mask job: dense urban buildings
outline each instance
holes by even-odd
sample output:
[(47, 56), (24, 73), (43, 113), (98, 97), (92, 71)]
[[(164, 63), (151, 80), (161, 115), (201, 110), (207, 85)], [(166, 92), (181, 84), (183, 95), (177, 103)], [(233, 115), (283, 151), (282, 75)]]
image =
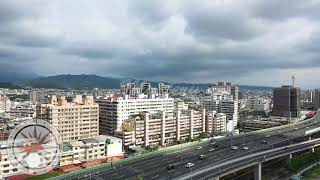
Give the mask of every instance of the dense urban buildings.
[(296, 87), (290, 86), (281, 86), (283, 87), (273, 89), (273, 115), (275, 116), (288, 117), (297, 117), (299, 116), (300, 108), (300, 89)]
[(218, 82), (218, 85), (212, 85), (208, 87), (207, 92), (207, 96), (201, 98), (200, 102), (201, 108), (203, 108), (207, 111), (215, 111), (218, 113), (222, 113), (226, 115), (227, 121), (226, 130), (229, 131), (233, 131), (236, 126), (237, 128), (239, 114), (238, 113), (238, 86), (232, 85), (231, 84), (231, 83), (222, 82)]
[(173, 110), (174, 101), (173, 98), (169, 98), (168, 95), (167, 90), (163, 90), (164, 88), (159, 83), (159, 88), (151, 88), (150, 84), (146, 83), (142, 83), (141, 88), (135, 88), (134, 84), (129, 83), (125, 86), (122, 86), (122, 94), (118, 95), (113, 95), (95, 100), (99, 104), (100, 110), (99, 116), (100, 130), (100, 134), (114, 135), (116, 130), (120, 130), (124, 121), (128, 119), (130, 115), (139, 114), (140, 112), (144, 112), (155, 113), (159, 111), (163, 111), (168, 112)]
[[(63, 151), (60, 158), (59, 166), (65, 167), (65, 171), (72, 171), (94, 165), (99, 162), (108, 158), (119, 157), (123, 157), (122, 140), (118, 138), (109, 136), (100, 135), (96, 137), (63, 143)], [(4, 179), (15, 175), (22, 174), (26, 173), (26, 169), (17, 163), (12, 163), (8, 156), (7, 145), (7, 141), (0, 141), (0, 179)], [(77, 164), (79, 166), (74, 166)]]
[(92, 96), (87, 96), (77, 95), (69, 101), (63, 96), (55, 96), (53, 95), (49, 97), (49, 102), (45, 104), (37, 104), (36, 113), (37, 118), (44, 119), (48, 120), (51, 124), (57, 128), (62, 138), (62, 142), (67, 142), (96, 137), (99, 135), (99, 104), (95, 103)]

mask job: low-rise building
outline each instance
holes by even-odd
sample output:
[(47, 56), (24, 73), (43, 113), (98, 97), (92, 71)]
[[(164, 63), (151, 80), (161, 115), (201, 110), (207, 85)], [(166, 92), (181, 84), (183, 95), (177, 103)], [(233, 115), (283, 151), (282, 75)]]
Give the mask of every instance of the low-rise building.
[(123, 156), (123, 153), (122, 140), (118, 138), (110, 136), (101, 135), (96, 137), (82, 140), (65, 143), (63, 145), (63, 152), (61, 156), (60, 165), (61, 166), (63, 166), (73, 164), (77, 164), (89, 161), (109, 158), (114, 157)]

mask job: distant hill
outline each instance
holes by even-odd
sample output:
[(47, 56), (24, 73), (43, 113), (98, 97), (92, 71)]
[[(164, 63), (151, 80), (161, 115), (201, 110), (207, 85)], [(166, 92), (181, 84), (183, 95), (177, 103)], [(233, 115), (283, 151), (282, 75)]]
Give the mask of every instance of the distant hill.
[(19, 89), (23, 87), (21, 87), (16, 85), (10, 82), (0, 82), (0, 88), (16, 89)]
[(95, 75), (71, 75), (67, 74), (69, 75), (62, 75), (43, 77), (37, 78), (33, 80), (29, 81), (26, 82), (25, 85), (31, 86), (35, 88), (58, 88), (62, 89), (71, 88), (77, 89), (90, 88), (119, 88), (120, 86), (120, 80), (115, 78), (103, 77)]
[[(26, 86), (31, 86), (35, 88), (58, 88), (62, 89), (71, 88), (77, 89), (90, 88), (104, 88), (109, 89), (120, 88), (120, 82), (134, 82), (139, 83), (145, 80), (139, 80), (120, 78), (105, 77), (94, 75), (67, 75), (62, 75), (43, 77), (38, 78), (28, 81), (23, 84)], [(203, 89), (208, 87), (209, 83), (175, 83), (171, 84), (172, 88), (177, 87), (184, 87), (191, 88), (191, 87)], [(242, 91), (251, 90), (272, 90), (272, 87), (251, 86), (243, 85), (238, 86)], [(152, 82), (148, 81), (154, 86), (160, 82)], [(171, 83), (166, 83), (169, 84)]]

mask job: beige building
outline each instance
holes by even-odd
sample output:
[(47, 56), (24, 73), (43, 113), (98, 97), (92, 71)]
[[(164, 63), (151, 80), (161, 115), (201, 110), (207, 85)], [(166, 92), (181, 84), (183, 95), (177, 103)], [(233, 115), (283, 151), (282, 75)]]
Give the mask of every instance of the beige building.
[(168, 112), (162, 111), (155, 113), (142, 112), (136, 115), (130, 116), (128, 120), (123, 123), (122, 130), (116, 132), (116, 135), (120, 138), (122, 138), (125, 147), (136, 146), (140, 146), (144, 147), (156, 145), (162, 145), (160, 146), (168, 145), (174, 142), (182, 141), (190, 139), (197, 137), (202, 133), (211, 133), (206, 126), (208, 124), (212, 124), (212, 122), (206, 122), (214, 120), (211, 118), (206, 118), (206, 114), (205, 110), (200, 111), (188, 110), (183, 111), (174, 111)]
[(50, 96), (47, 104), (37, 104), (36, 114), (37, 118), (43, 119), (47, 119), (51, 124), (57, 128), (61, 136), (63, 142), (68, 142), (95, 137), (99, 135), (99, 105), (95, 103), (92, 96), (85, 96), (78, 95), (69, 103), (64, 96)]
[(213, 125), (213, 131), (217, 134), (222, 133), (227, 131), (227, 119), (226, 114), (222, 113), (217, 113), (214, 118)]

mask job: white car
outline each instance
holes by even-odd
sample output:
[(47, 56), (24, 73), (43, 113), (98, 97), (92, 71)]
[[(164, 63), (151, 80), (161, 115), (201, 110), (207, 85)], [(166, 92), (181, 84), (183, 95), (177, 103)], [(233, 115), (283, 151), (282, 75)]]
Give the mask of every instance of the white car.
[(237, 150), (239, 148), (237, 146), (233, 146), (232, 145), (231, 150)]
[(267, 138), (271, 136), (269, 135), (264, 136)]
[(185, 167), (190, 168), (194, 166), (195, 164), (190, 162), (186, 164)]
[(245, 146), (241, 149), (246, 150), (250, 149), (246, 146)]
[(212, 148), (211, 148), (207, 151), (210, 152), (212, 152), (216, 149)]
[(211, 142), (211, 145), (215, 145), (216, 144), (215, 140), (214, 142)]
[(198, 150), (202, 149), (203, 147), (202, 146), (198, 146), (197, 149)]

